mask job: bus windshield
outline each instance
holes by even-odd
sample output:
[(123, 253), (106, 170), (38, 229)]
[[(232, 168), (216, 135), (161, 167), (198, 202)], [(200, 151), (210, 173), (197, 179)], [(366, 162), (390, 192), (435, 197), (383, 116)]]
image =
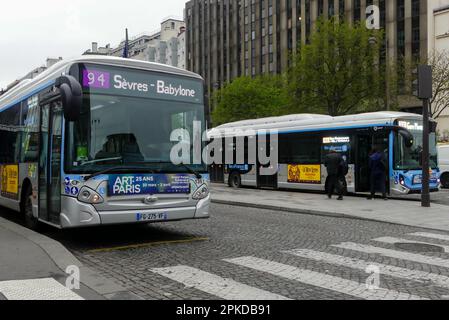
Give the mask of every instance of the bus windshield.
[[(404, 137), (400, 134), (396, 134), (395, 139), (395, 143), (394, 166), (395, 170), (422, 170), (422, 162), (423, 138), (422, 121), (412, 120), (414, 121), (399, 121), (399, 125), (408, 129), (413, 136), (414, 140), (413, 144), (410, 148), (406, 145)], [(435, 133), (430, 133), (429, 139), (430, 165), (431, 169), (436, 169), (438, 165), (436, 135)]]
[[(205, 127), (204, 118), (204, 106), (198, 103), (109, 95), (94, 94), (85, 95), (83, 107), (79, 121), (67, 123), (66, 146), (66, 172), (83, 174), (96, 172), (126, 165), (159, 172), (185, 172), (187, 168), (173, 165), (170, 158), (171, 148), (179, 142), (171, 142), (170, 137), (173, 130), (181, 128), (189, 132), (191, 142), (193, 135), (193, 125), (194, 121), (200, 122), (203, 131)], [(200, 172), (205, 172), (207, 168), (203, 165), (188, 165), (191, 169)]]

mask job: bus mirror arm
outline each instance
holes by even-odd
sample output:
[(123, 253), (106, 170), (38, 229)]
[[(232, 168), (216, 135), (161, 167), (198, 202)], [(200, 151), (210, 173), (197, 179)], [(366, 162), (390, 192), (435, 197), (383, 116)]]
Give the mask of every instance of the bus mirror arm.
[(81, 108), (83, 99), (82, 89), (80, 84), (74, 77), (69, 75), (64, 75), (66, 76), (62, 76), (56, 80), (55, 85), (60, 91), (61, 98), (64, 111), (64, 115), (67, 120), (73, 122), (78, 120), (81, 112)]

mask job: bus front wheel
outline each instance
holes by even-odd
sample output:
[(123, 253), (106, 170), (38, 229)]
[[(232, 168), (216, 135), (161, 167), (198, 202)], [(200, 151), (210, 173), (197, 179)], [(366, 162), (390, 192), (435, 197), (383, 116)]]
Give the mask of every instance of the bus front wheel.
[(442, 187), (445, 188), (449, 188), (449, 173), (447, 172), (443, 174), (440, 179)]
[(237, 172), (233, 172), (229, 177), (229, 186), (233, 188), (240, 188), (241, 186), (241, 177), (239, 173)]
[(23, 210), (25, 225), (28, 228), (33, 230), (37, 230), (38, 229), (40, 224), (39, 223), (38, 219), (33, 215), (32, 198), (32, 192), (31, 188), (28, 188), (22, 201), (23, 201), (23, 207), (22, 205)]

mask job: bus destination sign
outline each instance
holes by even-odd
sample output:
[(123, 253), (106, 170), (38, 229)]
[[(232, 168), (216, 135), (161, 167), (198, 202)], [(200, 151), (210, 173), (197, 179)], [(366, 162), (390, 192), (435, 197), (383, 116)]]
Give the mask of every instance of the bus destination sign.
[(91, 93), (97, 93), (119, 95), (132, 96), (136, 97), (169, 100), (175, 100), (187, 102), (203, 103), (203, 95), (202, 82), (198, 80), (181, 77), (162, 75), (148, 71), (127, 70), (120, 68), (116, 68), (107, 70), (96, 66), (82, 68), (81, 76), (83, 88)]

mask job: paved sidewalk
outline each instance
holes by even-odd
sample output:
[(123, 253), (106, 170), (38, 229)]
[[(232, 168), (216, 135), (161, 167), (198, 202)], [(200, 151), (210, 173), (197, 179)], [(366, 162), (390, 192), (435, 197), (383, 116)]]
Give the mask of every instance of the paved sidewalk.
[[(0, 217), (0, 300), (93, 300), (116, 299), (137, 299), (140, 298), (128, 292), (120, 286), (100, 276), (85, 266), (57, 241), (25, 228), (10, 221)], [(80, 274), (80, 289), (69, 290), (65, 285), (69, 274), (64, 273), (69, 266), (75, 266), (79, 268)]]
[(251, 207), (293, 212), (307, 214), (312, 214), (339, 217), (356, 218), (397, 224), (418, 227), (449, 231), (449, 206), (433, 204), (431, 208), (422, 208), (420, 203), (415, 201), (393, 200), (386, 201), (379, 199), (369, 201), (365, 198), (359, 197), (345, 197), (344, 201), (337, 201), (335, 196), (332, 200), (327, 199), (327, 196), (323, 194), (303, 193), (296, 191), (258, 190), (260, 189), (247, 188), (233, 189), (225, 185), (219, 184), (212, 184), (212, 201), (218, 203)]

